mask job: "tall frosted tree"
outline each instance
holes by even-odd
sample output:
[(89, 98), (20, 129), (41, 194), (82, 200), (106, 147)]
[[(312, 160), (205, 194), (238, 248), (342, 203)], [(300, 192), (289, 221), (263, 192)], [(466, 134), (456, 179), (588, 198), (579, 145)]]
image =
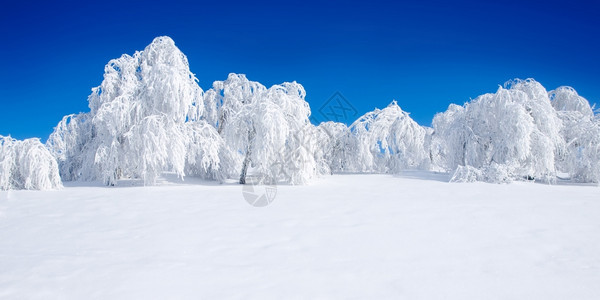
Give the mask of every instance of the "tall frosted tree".
[[(159, 174), (166, 171), (174, 172), (183, 178), (186, 169), (191, 170), (192, 166), (202, 166), (193, 173), (217, 178), (220, 160), (206, 161), (218, 157), (210, 154), (203, 160), (197, 160), (197, 152), (212, 153), (224, 147), (217, 134), (210, 133), (216, 129), (206, 125), (202, 89), (198, 86), (196, 77), (190, 71), (187, 59), (169, 37), (158, 37), (142, 51), (136, 52), (133, 56), (125, 55), (110, 61), (105, 68), (104, 80), (101, 85), (93, 89), (88, 99), (90, 112), (64, 117), (50, 137), (47, 144), (59, 161), (62, 177), (69, 180), (100, 180), (109, 185), (113, 185), (121, 178), (142, 178), (146, 184), (153, 184)], [(197, 130), (210, 131), (198, 135)], [(185, 125), (190, 122), (199, 124), (194, 126)]]
[(294, 82), (274, 86), (261, 92), (254, 102), (244, 106), (231, 120), (231, 125), (225, 130), (226, 140), (241, 150), (243, 157), (240, 174), (240, 183), (244, 183), (248, 168), (252, 166), (267, 184), (282, 181), (294, 184), (304, 183), (316, 174), (316, 168), (313, 153), (315, 145), (310, 135), (313, 125), (309, 123), (310, 109), (304, 98), (305, 92), (302, 86)]

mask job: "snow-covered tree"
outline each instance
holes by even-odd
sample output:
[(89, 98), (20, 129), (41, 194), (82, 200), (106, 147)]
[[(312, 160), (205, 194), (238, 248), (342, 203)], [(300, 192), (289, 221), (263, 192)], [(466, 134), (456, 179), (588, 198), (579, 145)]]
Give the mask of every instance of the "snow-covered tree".
[[(227, 167), (224, 169), (223, 176), (245, 178), (245, 175), (241, 175), (242, 169), (248, 148), (247, 140), (252, 132), (248, 132), (243, 121), (242, 111), (248, 109), (244, 107), (258, 101), (259, 97), (264, 97), (267, 88), (258, 82), (248, 80), (244, 74), (240, 74), (230, 73), (225, 81), (215, 81), (212, 88), (204, 92), (205, 120), (214, 127), (225, 142), (228, 154)], [(238, 133), (235, 126), (244, 126)], [(245, 181), (240, 179), (240, 183)]]
[(41, 190), (61, 188), (62, 185), (58, 170), (58, 165), (54, 157), (42, 143), (36, 138), (20, 141), (10, 137), (0, 136), (0, 190), (17, 189)]
[(425, 148), (426, 130), (410, 118), (409, 114), (405, 112), (393, 101), (389, 106), (383, 109), (377, 109), (362, 116), (350, 126), (352, 139), (348, 144), (350, 153), (348, 157), (349, 170), (360, 172), (398, 172), (404, 169), (424, 168), (427, 164), (428, 156)]
[(310, 178), (316, 175), (316, 168), (312, 151), (314, 144), (308, 135), (312, 130), (309, 120), (310, 109), (304, 98), (306, 93), (301, 85), (294, 82), (274, 86), (264, 91), (260, 97), (235, 115), (232, 122), (233, 126), (229, 126), (226, 133), (230, 142), (234, 136), (241, 134), (242, 138), (241, 142), (244, 158), (241, 168), (240, 182), (244, 182), (248, 167), (252, 166), (258, 174), (262, 175), (267, 183), (282, 181), (294, 184), (304, 183)]
[[(208, 177), (219, 177), (215, 173), (221, 162), (217, 160), (206, 161), (218, 157), (211, 154), (198, 160), (197, 154), (212, 148), (222, 147), (222, 140), (210, 132), (199, 133), (198, 130), (213, 131), (213, 127), (205, 126), (204, 98), (195, 76), (190, 71), (187, 59), (169, 37), (158, 37), (141, 52), (136, 52), (133, 56), (125, 55), (110, 61), (105, 68), (104, 80), (100, 86), (92, 89), (92, 94), (88, 97), (90, 112), (66, 117), (60, 122), (46, 144), (59, 161), (61, 174), (68, 180), (100, 180), (112, 186), (121, 178), (142, 178), (146, 184), (153, 184), (159, 174), (166, 171), (174, 172), (183, 178), (186, 168), (192, 170), (191, 166), (203, 166), (195, 172), (204, 168)], [(193, 126), (185, 124), (190, 122), (199, 123)]]
[(550, 97), (553, 106), (557, 111), (564, 125), (562, 128), (561, 133), (566, 145), (566, 152), (558, 159), (558, 165), (562, 171), (570, 174), (571, 180), (578, 182), (600, 182), (600, 118), (594, 115), (593, 110), (588, 101), (584, 98), (578, 95), (576, 91), (570, 87), (560, 87), (548, 93)]
[(215, 112), (207, 115), (224, 139), (232, 155), (238, 157), (233, 159), (238, 166), (240, 183), (245, 183), (249, 168), (259, 175), (264, 183), (275, 183), (279, 181), (295, 184), (305, 183), (308, 179), (318, 174), (314, 153), (317, 146), (314, 137), (314, 126), (309, 122), (310, 108), (304, 98), (306, 94), (303, 87), (295, 82), (275, 85), (268, 89), (259, 83), (248, 80), (244, 75), (230, 74), (226, 81), (213, 83), (213, 88), (207, 91), (205, 95), (206, 112)]
[(553, 180), (556, 174), (555, 161), (556, 155), (563, 150), (563, 142), (560, 134), (561, 122), (551, 105), (547, 92), (541, 85), (532, 79), (516, 80), (506, 83), (505, 88), (500, 87), (496, 93), (482, 95), (463, 106), (451, 105), (446, 112), (437, 114), (433, 121), (434, 131), (432, 145), (433, 160), (439, 163), (448, 170), (456, 170), (459, 166), (475, 168), (483, 172), (483, 180), (493, 182), (502, 182), (516, 179), (533, 178), (545, 181)]

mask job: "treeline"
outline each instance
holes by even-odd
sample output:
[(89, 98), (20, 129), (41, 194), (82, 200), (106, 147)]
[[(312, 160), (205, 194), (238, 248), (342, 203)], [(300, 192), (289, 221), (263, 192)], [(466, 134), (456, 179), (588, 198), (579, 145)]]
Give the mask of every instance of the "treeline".
[(506, 182), (517, 180), (532, 180), (551, 182), (561, 178), (579, 182), (600, 182), (600, 120), (588, 102), (569, 87), (561, 87), (549, 92), (533, 79), (509, 81), (495, 93), (483, 95), (461, 106), (452, 104), (447, 111), (435, 115), (432, 128), (420, 126), (393, 101), (388, 107), (367, 113), (350, 125), (334, 122), (313, 125), (309, 120), (311, 113), (304, 88), (295, 82), (266, 87), (239, 74), (230, 74), (225, 81), (216, 81), (209, 90), (203, 91), (191, 71), (186, 57), (169, 37), (158, 37), (144, 50), (112, 60), (106, 65), (103, 83), (94, 89), (88, 99), (90, 111), (66, 116), (60, 121), (44, 146), (37, 140), (17, 141), (9, 137), (2, 137), (0, 147), (0, 189), (47, 189), (61, 186), (61, 180), (101, 181), (107, 185), (117, 185), (119, 178), (142, 179), (145, 184), (154, 184), (162, 172), (175, 172), (179, 177), (193, 176), (220, 181), (233, 178), (244, 184), (250, 172), (264, 183), (304, 184), (314, 177), (326, 174), (349, 172), (370, 173), (395, 173), (408, 169), (432, 170), (451, 173), (452, 181), (463, 182), (477, 181)]

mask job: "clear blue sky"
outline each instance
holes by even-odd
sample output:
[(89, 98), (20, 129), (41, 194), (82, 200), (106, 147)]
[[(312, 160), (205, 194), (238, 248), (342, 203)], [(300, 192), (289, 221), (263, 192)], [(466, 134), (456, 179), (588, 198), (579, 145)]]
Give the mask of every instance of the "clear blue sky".
[(549, 89), (562, 85), (571, 85), (592, 103), (600, 102), (600, 10), (591, 1), (554, 3), (546, 1), (531, 2), (510, 0), (493, 3), (482, 1), (420, 1), (393, 4), (375, 1), (360, 3), (319, 1), (315, 3), (283, 1), (265, 3), (218, 1), (165, 1), (158, 3), (147, 1), (123, 2), (47, 1), (41, 2), (5, 1), (0, 10), (0, 22), (2, 67), (0, 73), (0, 134), (17, 138), (40, 137), (45, 140), (62, 116), (87, 110), (87, 98), (91, 88), (101, 84), (104, 66), (110, 59), (142, 49), (156, 36), (169, 35), (189, 58), (191, 69), (197, 76), (203, 89), (208, 89), (214, 80), (224, 80), (229, 72), (246, 73), (249, 79), (268, 85), (296, 80), (307, 89), (307, 100), (315, 113), (338, 90), (362, 114), (376, 107), (383, 108), (394, 99), (420, 124), (429, 125), (435, 113), (445, 110), (449, 103), (463, 103), (483, 93), (492, 92), (507, 79), (533, 77)]

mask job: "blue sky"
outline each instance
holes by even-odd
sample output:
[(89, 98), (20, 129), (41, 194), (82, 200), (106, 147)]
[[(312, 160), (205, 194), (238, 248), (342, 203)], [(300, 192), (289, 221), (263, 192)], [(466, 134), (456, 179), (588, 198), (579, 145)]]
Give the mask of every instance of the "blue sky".
[(0, 72), (0, 134), (17, 138), (40, 137), (45, 140), (62, 116), (87, 110), (87, 98), (91, 88), (101, 84), (104, 66), (110, 59), (142, 49), (156, 36), (169, 35), (189, 58), (191, 70), (198, 76), (202, 89), (208, 89), (214, 80), (224, 80), (229, 72), (246, 73), (248, 78), (268, 85), (295, 80), (304, 85), (314, 115), (318, 117), (319, 108), (336, 92), (340, 92), (359, 114), (388, 105), (393, 99), (420, 124), (429, 125), (434, 114), (445, 110), (450, 103), (463, 103), (483, 93), (496, 91), (498, 85), (512, 78), (535, 78), (550, 90), (563, 84), (572, 86), (592, 103), (600, 102), (600, 24), (597, 7), (591, 1), (554, 3), (546, 1), (529, 2), (508, 0), (496, 3), (480, 1), (427, 1), (390, 3), (373, 1), (362, 3), (319, 1), (242, 2), (166, 1), (162, 3), (147, 1), (115, 2), (54, 1), (36, 2), (14, 1), (3, 3), (0, 18), (2, 68)]

